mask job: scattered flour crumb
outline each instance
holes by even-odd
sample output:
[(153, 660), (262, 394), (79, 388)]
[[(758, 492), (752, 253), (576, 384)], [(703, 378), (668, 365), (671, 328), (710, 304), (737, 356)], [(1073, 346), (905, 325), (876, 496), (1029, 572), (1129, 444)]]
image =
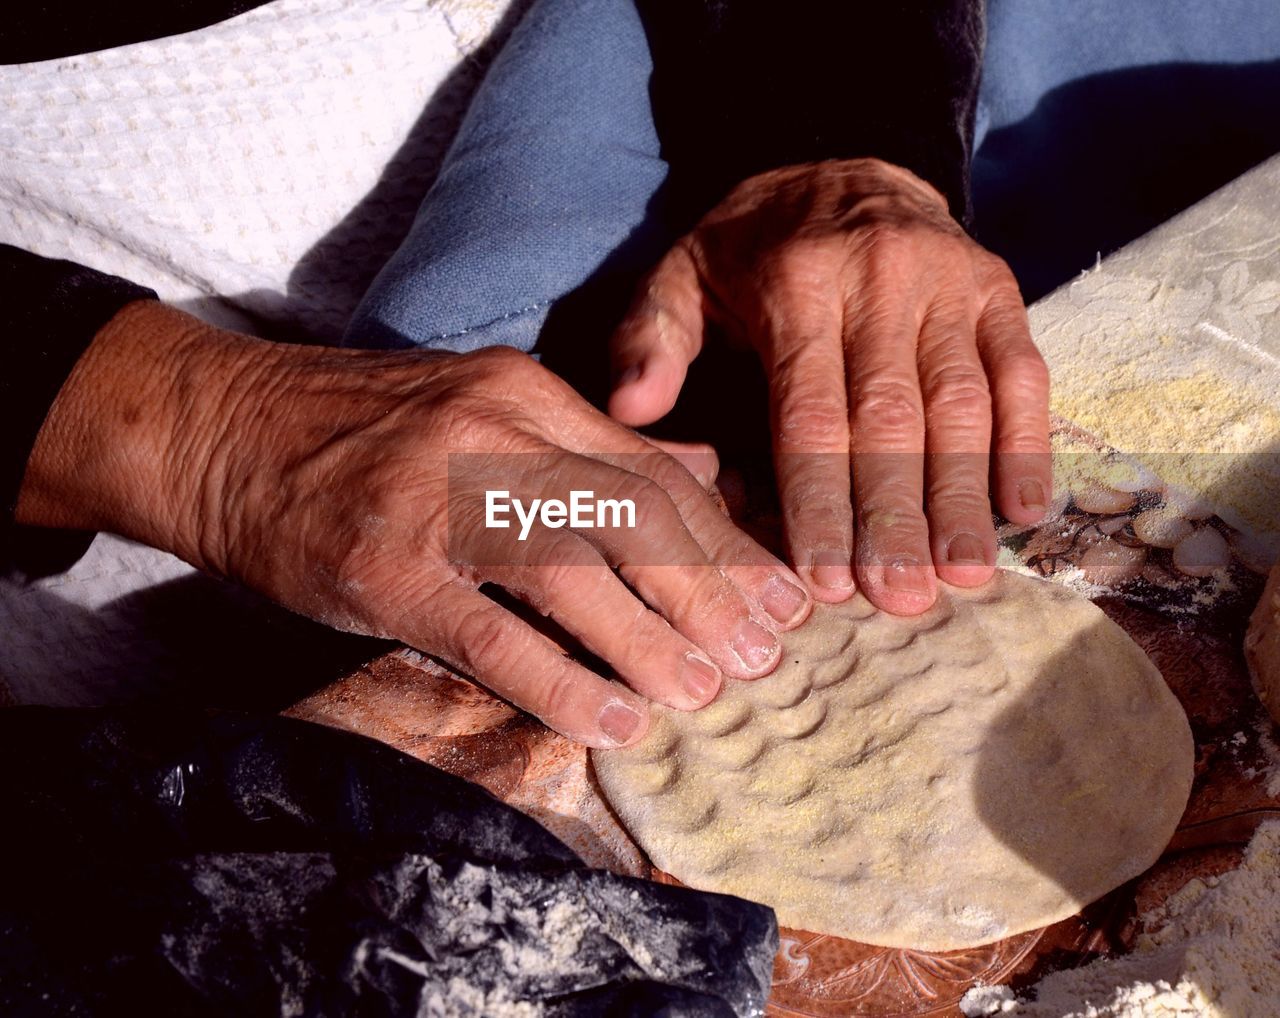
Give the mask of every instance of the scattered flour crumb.
[(993, 1016), (1009, 1012), (1018, 1006), (1017, 998), (1009, 987), (997, 985), (978, 985), (967, 992), (961, 1002), (961, 1008), (964, 1014), (970, 1018), (977, 1016)]
[(1016, 997), (1008, 987), (980, 986), (967, 993), (959, 1005), (967, 1018), (1006, 1016), (1013, 1018), (1273, 1018), (1280, 1010), (1280, 843), (1280, 821), (1261, 826), (1247, 848), (1241, 867), (1215, 878), (1192, 880), (1154, 911), (1141, 917), (1146, 932), (1139, 937), (1132, 954), (1099, 960), (1080, 968), (1051, 974), (1029, 990), (1027, 998)]
[(450, 980), (446, 994), (430, 994), (421, 1001), (419, 1013), (423, 1018), (471, 1018), (482, 1015), (486, 1018), (538, 1018), (545, 1012), (541, 1006), (528, 1002), (514, 1001), (504, 994), (497, 992), (488, 992), (456, 977)]
[(1274, 725), (1269, 717), (1264, 717), (1257, 726), (1259, 738), (1259, 743), (1267, 758), (1269, 766), (1266, 790), (1271, 797), (1280, 796), (1280, 746), (1273, 737)]
[[(1053, 582), (1064, 585), (1090, 599), (1113, 593), (1115, 588), (1091, 582), (1079, 567), (1075, 566), (1059, 567), (1052, 575)], [(1000, 569), (1038, 578), (1042, 578), (1040, 573), (1026, 565), (1011, 548), (1000, 546), (997, 550), (996, 566)]]

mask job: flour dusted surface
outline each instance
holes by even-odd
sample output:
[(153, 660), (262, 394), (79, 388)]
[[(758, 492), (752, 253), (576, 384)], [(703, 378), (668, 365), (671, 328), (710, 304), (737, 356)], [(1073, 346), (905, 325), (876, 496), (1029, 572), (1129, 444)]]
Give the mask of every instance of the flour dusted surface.
[(1192, 880), (1157, 910), (1141, 917), (1146, 930), (1133, 953), (1046, 977), (1022, 1000), (1005, 987), (981, 987), (966, 995), (960, 1007), (969, 1018), (1001, 1015), (1010, 1018), (1273, 1018), (1280, 1010), (1280, 822), (1263, 825), (1254, 836), (1240, 868), (1214, 878)]
[(1143, 651), (1084, 597), (1044, 581), (1002, 572), (979, 591), (945, 590), (936, 607), (914, 620), (881, 614), (860, 596), (842, 606), (819, 606), (809, 624), (786, 637), (784, 661), (776, 673), (757, 682), (731, 682), (711, 706), (690, 714), (656, 707), (650, 733), (636, 748), (592, 754), (597, 774), (610, 804), (657, 865), (694, 887), (731, 893), (773, 906), (783, 925), (889, 946), (942, 951), (985, 943), (1063, 918), (1152, 865), (1170, 838), (1190, 793), (1193, 749), (1186, 716)]

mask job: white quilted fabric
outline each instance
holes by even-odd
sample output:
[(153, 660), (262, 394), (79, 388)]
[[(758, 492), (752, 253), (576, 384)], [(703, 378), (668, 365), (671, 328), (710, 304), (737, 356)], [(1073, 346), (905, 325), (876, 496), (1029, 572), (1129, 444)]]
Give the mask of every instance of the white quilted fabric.
[[(0, 68), (0, 241), (123, 275), (218, 323), (249, 331), (302, 330), (321, 339), (338, 336), (367, 283), (405, 233), (488, 60), (528, 0), (277, 0), (238, 18), (185, 35), (68, 58)], [(0, 702), (106, 703), (150, 692), (166, 692), (206, 654), (201, 642), (234, 639), (245, 668), (290, 635), (231, 590), (161, 552), (101, 534), (88, 555), (68, 573), (27, 586), (0, 581)]]
[(161, 296), (221, 323), (252, 329), (253, 317), (327, 339), (338, 335), (367, 283), (404, 234), (493, 47), (484, 43), (514, 20), (513, 0), (278, 0), (236, 18), (192, 33), (91, 54), (0, 68), (0, 240), (51, 256), (68, 258), (152, 286)]

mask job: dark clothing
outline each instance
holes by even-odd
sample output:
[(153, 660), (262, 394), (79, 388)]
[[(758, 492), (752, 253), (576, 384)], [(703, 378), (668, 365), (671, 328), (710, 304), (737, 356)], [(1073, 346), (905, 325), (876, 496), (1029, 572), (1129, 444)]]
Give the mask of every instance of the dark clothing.
[(55, 537), (51, 546), (47, 535), (30, 528), (14, 528), (13, 519), (26, 465), (41, 427), (66, 377), (98, 331), (126, 304), (141, 299), (156, 299), (154, 291), (70, 262), (46, 259), (8, 245), (0, 245), (0, 435), (0, 563), (19, 565), (37, 572), (57, 566), (67, 545)]
[(782, 8), (765, 0), (639, 0), (656, 66), (651, 90), (655, 118), (674, 186), (682, 190), (693, 215), (700, 215), (737, 182), (768, 169), (825, 159), (873, 156), (906, 167), (937, 187), (947, 197), (954, 217), (967, 224), (970, 210), (969, 175), (984, 36), (984, 3), (979, 0), (855, 3), (834, 0), (792, 0)]
[(265, 4), (269, 0), (129, 0), (123, 3), (93, 4), (57, 2), (20, 2), (8, 5), (0, 29), (0, 64), (26, 63), (82, 54), (193, 31), (228, 19)]

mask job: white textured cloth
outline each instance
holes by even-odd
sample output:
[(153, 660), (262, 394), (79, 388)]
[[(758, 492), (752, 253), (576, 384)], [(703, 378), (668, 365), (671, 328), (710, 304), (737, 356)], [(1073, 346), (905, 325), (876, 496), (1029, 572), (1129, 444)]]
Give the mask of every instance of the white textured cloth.
[(522, 0), (279, 0), (193, 33), (77, 56), (0, 68), (0, 241), (120, 275), (155, 289), (162, 298), (224, 324), (252, 331), (254, 317), (329, 340), (339, 334), (366, 285), (405, 233), (494, 45), (524, 5)]
[(1219, 516), (1251, 543), (1250, 557), (1265, 571), (1280, 553), (1280, 272), (1280, 155), (1245, 174), (1040, 301), (1030, 310), (1031, 327), (1053, 376), (1052, 408)]
[[(370, 279), (406, 232), (486, 65), (529, 0), (276, 0), (236, 18), (190, 33), (74, 57), (0, 67), (0, 241), (124, 276), (216, 323), (254, 333), (282, 327), (324, 339), (337, 337)], [(70, 572), (27, 586), (0, 581), (0, 699), (72, 705), (115, 701), (158, 691), (208, 662), (212, 649), (238, 674), (257, 668), (262, 646), (300, 638), (314, 643), (314, 633), (264, 616), (260, 605), (165, 554), (104, 534)]]

